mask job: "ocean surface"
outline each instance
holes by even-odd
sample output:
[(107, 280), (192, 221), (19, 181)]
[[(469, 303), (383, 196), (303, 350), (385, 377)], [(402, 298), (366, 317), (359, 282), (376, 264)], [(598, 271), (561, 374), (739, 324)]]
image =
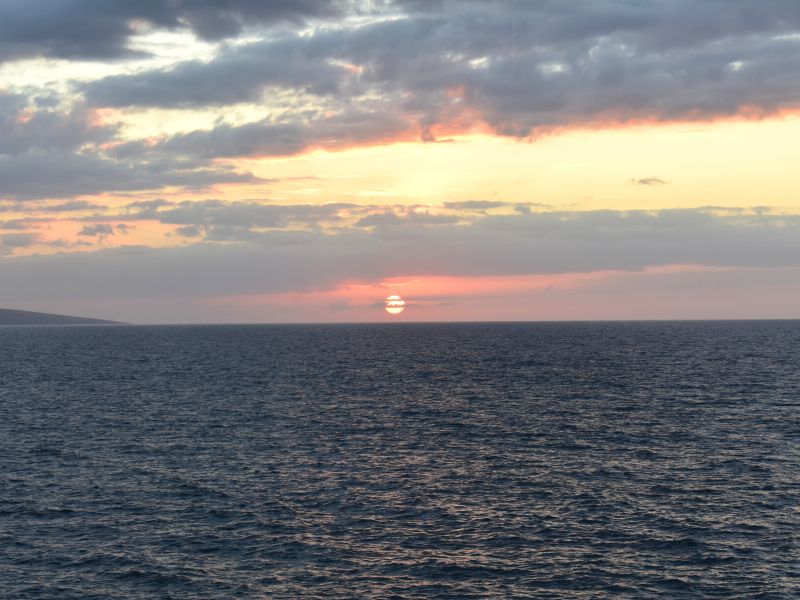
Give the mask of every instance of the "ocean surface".
[(640, 322), (636, 323), (109, 327), (21, 327), (0, 329), (0, 599), (178, 598), (800, 598), (800, 322)]

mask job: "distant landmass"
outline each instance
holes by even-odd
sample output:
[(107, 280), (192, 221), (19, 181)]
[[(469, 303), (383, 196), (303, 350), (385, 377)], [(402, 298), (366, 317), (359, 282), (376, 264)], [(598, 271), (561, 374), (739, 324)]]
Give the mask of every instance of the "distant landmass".
[(0, 326), (17, 325), (70, 325), (93, 324), (123, 324), (118, 322), (105, 320), (52, 314), (8, 309), (0, 309)]

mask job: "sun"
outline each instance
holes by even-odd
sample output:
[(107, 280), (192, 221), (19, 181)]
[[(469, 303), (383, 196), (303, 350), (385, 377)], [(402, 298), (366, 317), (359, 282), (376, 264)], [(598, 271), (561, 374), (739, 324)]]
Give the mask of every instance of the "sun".
[(406, 303), (401, 297), (396, 295), (392, 295), (385, 299), (385, 308), (386, 312), (392, 315), (398, 315), (405, 310)]

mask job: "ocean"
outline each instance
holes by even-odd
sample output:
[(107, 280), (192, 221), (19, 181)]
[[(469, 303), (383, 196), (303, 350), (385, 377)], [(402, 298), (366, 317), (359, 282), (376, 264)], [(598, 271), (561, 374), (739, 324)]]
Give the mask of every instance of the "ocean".
[(797, 598), (800, 594), (800, 321), (684, 322), (211, 326), (0, 327), (0, 597), (9, 599), (270, 598)]

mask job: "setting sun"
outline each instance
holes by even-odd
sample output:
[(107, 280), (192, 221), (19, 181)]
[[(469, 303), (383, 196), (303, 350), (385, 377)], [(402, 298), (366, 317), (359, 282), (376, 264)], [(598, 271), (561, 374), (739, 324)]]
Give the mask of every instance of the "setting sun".
[(385, 299), (385, 308), (386, 312), (392, 315), (398, 315), (404, 311), (406, 306), (405, 301), (401, 297), (396, 295), (392, 295)]

